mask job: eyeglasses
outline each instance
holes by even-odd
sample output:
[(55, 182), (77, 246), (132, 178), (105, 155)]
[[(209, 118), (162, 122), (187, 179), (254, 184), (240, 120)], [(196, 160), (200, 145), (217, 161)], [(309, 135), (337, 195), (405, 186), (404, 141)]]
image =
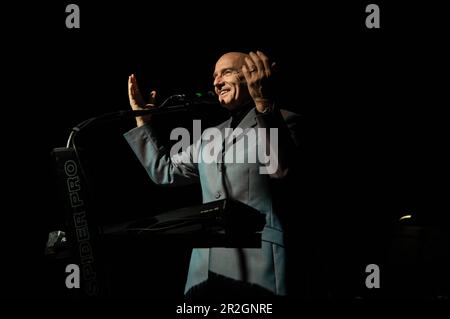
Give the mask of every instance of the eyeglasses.
[(239, 75), (240, 71), (239, 70), (231, 68), (228, 68), (221, 71), (221, 72), (217, 74), (215, 73), (213, 74), (213, 78), (214, 80), (219, 76), (223, 78), (229, 77), (230, 76), (236, 73), (238, 73)]

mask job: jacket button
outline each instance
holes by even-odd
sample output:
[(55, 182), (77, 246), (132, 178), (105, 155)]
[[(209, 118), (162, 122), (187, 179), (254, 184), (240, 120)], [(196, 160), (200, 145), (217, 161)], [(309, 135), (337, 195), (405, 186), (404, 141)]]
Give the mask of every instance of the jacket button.
[(215, 196), (216, 200), (217, 199), (221, 197), (221, 192), (217, 192)]

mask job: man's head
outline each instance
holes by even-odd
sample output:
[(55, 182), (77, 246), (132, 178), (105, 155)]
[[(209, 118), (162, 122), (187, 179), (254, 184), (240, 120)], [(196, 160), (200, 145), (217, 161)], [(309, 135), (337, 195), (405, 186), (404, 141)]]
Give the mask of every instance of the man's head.
[(230, 110), (234, 110), (251, 101), (251, 97), (248, 90), (246, 81), (241, 69), (245, 62), (245, 58), (249, 55), (239, 52), (229, 52), (220, 57), (215, 66), (214, 75), (213, 73), (215, 91), (218, 96), (220, 104)]

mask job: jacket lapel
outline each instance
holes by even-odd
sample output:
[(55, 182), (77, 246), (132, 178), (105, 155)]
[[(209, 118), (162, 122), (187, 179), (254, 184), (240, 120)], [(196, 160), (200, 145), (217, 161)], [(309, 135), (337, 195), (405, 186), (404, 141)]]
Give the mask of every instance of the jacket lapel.
[(244, 130), (247, 128), (253, 127), (257, 125), (256, 119), (256, 115), (255, 108), (253, 107), (242, 120), (242, 121), (236, 126), (241, 128)]
[(234, 144), (242, 138), (244, 137), (247, 132), (247, 129), (251, 128), (257, 125), (256, 118), (255, 108), (252, 108), (236, 127), (242, 130), (243, 131), (239, 134), (233, 130), (234, 135), (232, 141), (229, 141), (228, 138), (229, 134), (227, 135), (223, 135), (225, 138), (227, 142), (227, 147), (229, 147)]

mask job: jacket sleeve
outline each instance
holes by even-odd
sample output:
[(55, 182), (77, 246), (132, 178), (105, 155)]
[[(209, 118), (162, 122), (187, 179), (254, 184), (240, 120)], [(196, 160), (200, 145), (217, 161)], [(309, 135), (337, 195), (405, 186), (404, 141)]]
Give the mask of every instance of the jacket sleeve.
[[(156, 184), (172, 186), (181, 186), (199, 182), (198, 166), (193, 159), (193, 149), (197, 149), (192, 145), (180, 153), (170, 155), (166, 148), (158, 141), (154, 130), (149, 124), (132, 129), (123, 135), (150, 177)], [(199, 140), (195, 145), (201, 142)]]
[(259, 128), (264, 128), (263, 134), (258, 133), (259, 141), (259, 147), (263, 146), (267, 156), (267, 164), (260, 171), (260, 173), (268, 174), (271, 178), (283, 178), (291, 174), (296, 167), (296, 163), (298, 162), (300, 141), (299, 140), (299, 125), (300, 115), (284, 110), (275, 108), (271, 111), (266, 113), (257, 113), (256, 120)]

